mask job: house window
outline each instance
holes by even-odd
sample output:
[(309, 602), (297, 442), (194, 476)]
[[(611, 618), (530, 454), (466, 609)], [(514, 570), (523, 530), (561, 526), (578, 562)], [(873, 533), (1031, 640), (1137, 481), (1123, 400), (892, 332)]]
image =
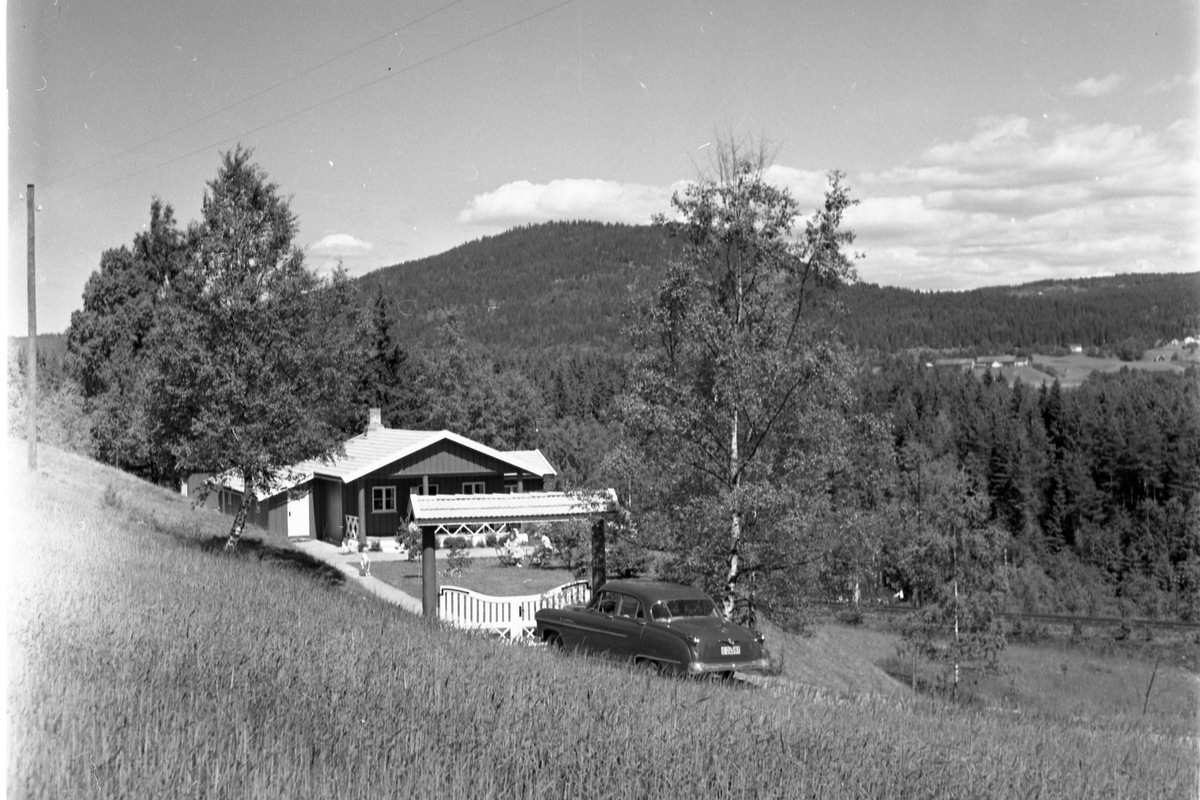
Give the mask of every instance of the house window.
[(462, 485), (462, 494), (467, 495), (482, 494), (486, 494), (486, 486), (485, 482), (480, 481), (478, 482), (464, 482)]
[(428, 485), (428, 492), (424, 492), (424, 485), (420, 484), (415, 487), (412, 493), (418, 495), (423, 495), (428, 494), (428, 496), (438, 496), (438, 485), (432, 483)]
[(510, 494), (519, 492), (518, 485), (516, 482), (506, 482), (504, 486), (504, 491)]
[(395, 487), (385, 486), (383, 487), (372, 487), (372, 513), (394, 513), (396, 510), (396, 491)]

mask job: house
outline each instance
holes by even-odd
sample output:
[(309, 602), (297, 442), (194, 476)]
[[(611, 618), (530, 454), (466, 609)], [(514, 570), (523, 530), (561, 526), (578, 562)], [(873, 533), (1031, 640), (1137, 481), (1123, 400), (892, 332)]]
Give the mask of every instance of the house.
[(970, 371), (974, 365), (974, 360), (969, 358), (940, 358), (932, 362), (932, 366), (941, 369), (957, 369), (963, 371)]
[[(372, 409), (366, 432), (345, 442), (344, 455), (327, 460), (308, 460), (283, 471), (269, 491), (257, 493), (246, 522), (295, 538), (308, 537), (338, 543), (347, 533), (356, 538), (393, 536), (410, 515), (411, 496), (460, 496), (539, 492), (557, 472), (540, 451), (498, 451), (450, 431), (421, 431), (390, 429), (382, 426), (379, 409)], [(222, 476), (204, 504), (233, 515), (240, 504), (244, 488), (238, 476)], [(209, 476), (200, 474), (191, 476), (184, 492), (192, 495)]]
[(1080, 344), (1070, 344), (1069, 349), (1071, 353), (1083, 353), (1083, 346)]
[(1008, 355), (998, 355), (996, 356), (990, 356), (980, 357), (975, 360), (975, 368), (980, 370), (1009, 368), (1014, 366), (1016, 360), (1014, 356)]

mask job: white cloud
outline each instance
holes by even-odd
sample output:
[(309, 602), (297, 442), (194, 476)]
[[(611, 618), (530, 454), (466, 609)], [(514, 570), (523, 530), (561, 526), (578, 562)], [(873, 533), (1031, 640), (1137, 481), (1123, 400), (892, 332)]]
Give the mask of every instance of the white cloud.
[(1071, 96), (1093, 98), (1099, 97), (1109, 94), (1123, 81), (1123, 77), (1115, 73), (1111, 73), (1103, 78), (1088, 78), (1066, 89), (1066, 93)]
[(1176, 74), (1170, 78), (1157, 81), (1144, 89), (1148, 93), (1159, 93), (1168, 92), (1191, 85), (1192, 86), (1200, 86), (1200, 69), (1190, 75)]
[(467, 209), (460, 212), (458, 219), (460, 223), (494, 225), (510, 225), (553, 220), (591, 220), (637, 224), (648, 224), (653, 214), (670, 211), (670, 200), (673, 193), (685, 185), (682, 181), (666, 187), (593, 179), (557, 179), (545, 184), (535, 184), (528, 181), (518, 181), (505, 184), (494, 191), (476, 195)]
[(340, 264), (349, 274), (356, 275), (369, 270), (371, 266), (362, 259), (374, 249), (373, 244), (345, 233), (330, 233), (306, 247), (306, 254), (309, 258), (309, 264), (318, 275), (330, 276)]
[[(1059, 123), (1015, 116), (981, 118), (974, 131), (960, 140), (937, 143), (907, 162), (882, 171), (851, 174), (845, 180), (861, 203), (846, 212), (845, 224), (858, 235), (853, 248), (868, 255), (858, 268), (863, 280), (928, 289), (961, 289), (1058, 277), (1067, 278), (1136, 271), (1191, 271), (1200, 263), (1200, 168), (1193, 120), (1183, 119), (1158, 132), (1135, 125)], [(476, 196), (458, 218), (461, 223), (502, 226), (558, 219), (586, 219), (643, 224), (657, 211), (669, 212), (671, 193), (684, 190), (688, 182), (659, 186), (567, 178), (543, 184), (518, 181)], [(765, 173), (768, 180), (791, 191), (799, 203), (798, 228), (821, 201), (829, 179), (826, 173), (776, 164)]]
[(923, 288), (955, 289), (1056, 277), (1075, 277), (1122, 272), (1193, 270), (1200, 261), (1196, 232), (1200, 230), (1200, 169), (1191, 120), (1182, 120), (1159, 132), (1106, 123), (1058, 128), (1013, 117), (981, 119), (977, 132), (965, 141), (934, 145), (915, 160), (883, 172), (850, 176), (862, 203), (847, 213), (846, 223), (859, 235), (855, 246), (869, 255), (858, 267), (865, 280)]
[(358, 239), (352, 235), (340, 233), (330, 233), (308, 247), (308, 252), (315, 255), (324, 256), (333, 256), (350, 257), (364, 255), (373, 249), (373, 245), (369, 242)]

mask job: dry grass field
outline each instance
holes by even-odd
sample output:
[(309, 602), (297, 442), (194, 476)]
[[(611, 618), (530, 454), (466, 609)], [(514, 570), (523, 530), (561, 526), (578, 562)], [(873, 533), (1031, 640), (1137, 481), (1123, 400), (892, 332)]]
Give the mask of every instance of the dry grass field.
[[(253, 537), (232, 557), (219, 550), (228, 520), (210, 511), (191, 509), (184, 498), (82, 459), (43, 449), (37, 474), (25, 473), (22, 446), (9, 444), (14, 531), (7, 595), (9, 745), (7, 781), (10, 797), (417, 797), (482, 798), (647, 797), (1059, 797), (1190, 798), (1199, 790), (1195, 727), (1185, 737), (1132, 717), (1104, 713), (1016, 714), (951, 706), (935, 700), (874, 692), (865, 677), (831, 690), (828, 673), (856, 674), (884, 644), (831, 633), (785, 655), (812, 672), (812, 682), (774, 678), (757, 687), (662, 679), (609, 663), (518, 647), (430, 624), (354, 590), (339, 574), (279, 542)], [(1088, 668), (1072, 661), (1068, 676)]]
[[(1116, 358), (1094, 358), (1079, 353), (1063, 356), (1033, 355), (1030, 360), (1032, 365), (1045, 365), (1053, 368), (1054, 376), (1030, 367), (1021, 376), (1022, 381), (1036, 385), (1043, 381), (1052, 382), (1056, 376), (1064, 387), (1078, 386), (1093, 372), (1115, 372), (1125, 367), (1150, 371), (1169, 371), (1182, 372), (1187, 366), (1200, 364), (1197, 352), (1190, 352), (1182, 348), (1168, 347), (1145, 351), (1142, 359), (1135, 362), (1126, 362)], [(1164, 361), (1154, 361), (1159, 354), (1164, 357)], [(1169, 360), (1176, 354), (1179, 360)]]

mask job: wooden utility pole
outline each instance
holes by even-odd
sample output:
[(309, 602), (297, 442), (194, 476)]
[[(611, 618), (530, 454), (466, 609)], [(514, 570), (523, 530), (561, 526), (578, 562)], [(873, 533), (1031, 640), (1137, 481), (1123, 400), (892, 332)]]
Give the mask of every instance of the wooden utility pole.
[(34, 194), (34, 184), (27, 184), (27, 287), (28, 311), (27, 376), (27, 398), (26, 407), (28, 451), (28, 464), (31, 471), (37, 470), (37, 353), (35, 239), (35, 224), (34, 217), (36, 209)]

